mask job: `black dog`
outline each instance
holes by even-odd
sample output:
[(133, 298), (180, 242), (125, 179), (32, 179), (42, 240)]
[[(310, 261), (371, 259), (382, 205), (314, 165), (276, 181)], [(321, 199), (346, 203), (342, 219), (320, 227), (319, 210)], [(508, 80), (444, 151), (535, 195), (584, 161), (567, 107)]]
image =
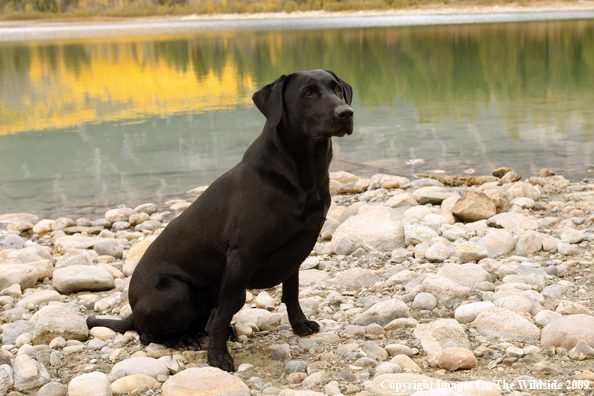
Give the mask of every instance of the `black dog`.
[(282, 301), (286, 304), (289, 320), (295, 333), (301, 336), (319, 331), (317, 323), (306, 318), (298, 302), (299, 268), (315, 244), (331, 202), (328, 171), (332, 155), (331, 137), (351, 134), (353, 130), (352, 88), (330, 71), (314, 70), (284, 75), (254, 94), (253, 101), (267, 119), (263, 132), (246, 151), (240, 163), (219, 178), (185, 211), (168, 225), (161, 234), (150, 246), (136, 268), (129, 286), (129, 301), (134, 314), (124, 320), (87, 318), (88, 327), (105, 326), (120, 332), (136, 329), (143, 344), (154, 342), (172, 347), (199, 346), (195, 336), (206, 331), (209, 337), (208, 361), (211, 365), (227, 371), (234, 371), (234, 362), (226, 347), (232, 317), (245, 303), (246, 288), (268, 288), (283, 283)]

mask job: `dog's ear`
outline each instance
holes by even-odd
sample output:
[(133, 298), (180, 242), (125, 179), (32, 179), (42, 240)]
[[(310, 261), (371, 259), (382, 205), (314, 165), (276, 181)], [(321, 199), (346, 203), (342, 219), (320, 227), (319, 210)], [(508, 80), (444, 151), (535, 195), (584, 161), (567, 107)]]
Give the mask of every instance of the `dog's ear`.
[(279, 124), (282, 116), (283, 108), (283, 89), (286, 75), (282, 75), (272, 83), (265, 86), (260, 90), (254, 93), (252, 99), (256, 106), (265, 116), (270, 127), (273, 128)]
[(351, 105), (352, 99), (352, 87), (346, 82), (338, 77), (333, 71), (329, 70), (324, 70), (327, 72), (340, 82), (343, 88), (343, 98), (348, 105)]

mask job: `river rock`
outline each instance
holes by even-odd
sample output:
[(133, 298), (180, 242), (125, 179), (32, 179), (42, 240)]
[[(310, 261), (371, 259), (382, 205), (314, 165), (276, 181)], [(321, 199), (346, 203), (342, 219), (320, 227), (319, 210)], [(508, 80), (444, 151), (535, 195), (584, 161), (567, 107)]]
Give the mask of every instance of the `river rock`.
[(477, 367), (478, 363), (472, 351), (468, 349), (464, 348), (446, 348), (448, 349), (443, 349), (439, 358), (438, 365), (441, 368), (450, 371), (454, 371), (460, 369), (471, 369)]
[(456, 307), (467, 298), (470, 292), (470, 289), (446, 277), (437, 275), (432, 275), (423, 280), (421, 287), (421, 291), (424, 292), (429, 293), (436, 297), (438, 302), (444, 306), (451, 309)]
[(430, 242), (433, 238), (437, 238), (438, 234), (434, 230), (428, 226), (419, 223), (413, 222), (411, 223), (407, 223), (404, 228), (405, 240), (406, 246), (411, 245), (415, 245), (419, 244), (423, 242)]
[(46, 278), (53, 279), (54, 266), (50, 260), (41, 260), (39, 261), (29, 262), (28, 264), (35, 268), (38, 274), (37, 280), (41, 282)]
[(413, 309), (422, 310), (431, 310), (437, 306), (437, 300), (432, 294), (423, 292), (416, 295), (413, 302), (412, 307)]
[[(35, 396), (66, 396), (68, 392), (68, 387), (60, 383), (56, 382), (50, 382), (45, 385), (41, 387), (37, 393), (35, 393)], [(72, 396), (76, 396), (76, 393), (71, 393)]]
[(365, 326), (374, 323), (384, 326), (396, 318), (405, 318), (409, 317), (409, 310), (407, 305), (400, 299), (392, 299), (390, 300), (374, 304), (371, 308), (355, 316), (352, 322), (353, 325)]
[(35, 327), (35, 323), (30, 322), (25, 320), (18, 320), (6, 325), (2, 334), (2, 345), (14, 345), (17, 338), (23, 334), (28, 333), (33, 334)]
[[(140, 213), (141, 212), (151, 215), (157, 212), (158, 210), (158, 205), (157, 205), (153, 203), (146, 203), (138, 206), (134, 209), (135, 211)], [(208, 186), (204, 186), (203, 191), (205, 191), (207, 187)]]
[(419, 324), (414, 331), (414, 336), (419, 339), (424, 350), (427, 354), (430, 362), (436, 363), (439, 361), (439, 357), (443, 350), (443, 345), (447, 342), (454, 342), (458, 347), (470, 349), (471, 345), (465, 334), (464, 329), (460, 323), (453, 319), (439, 319), (432, 322), (424, 324)]
[(459, 197), (458, 193), (454, 192), (448, 188), (442, 187), (431, 186), (429, 187), (423, 187), (418, 189), (413, 192), (414, 199), (422, 205), (428, 204), (441, 204), (441, 202), (450, 197), (455, 196)]
[(487, 250), (483, 247), (472, 243), (468, 243), (464, 242), (457, 245), (455, 249), (455, 255), (460, 258), (461, 261), (465, 263), (476, 261), (479, 261), (484, 258), (487, 258), (488, 256)]
[(521, 296), (509, 296), (494, 300), (493, 304), (497, 307), (503, 308), (512, 311), (520, 313), (530, 313), (534, 305), (533, 301), (525, 297)]
[(450, 252), (448, 248), (443, 242), (437, 242), (432, 245), (426, 250), (424, 255), (426, 259), (430, 262), (442, 262), (450, 257)]
[(17, 356), (12, 362), (12, 367), (14, 378), (14, 388), (21, 392), (29, 391), (40, 387), (50, 381), (51, 376), (43, 364), (36, 361), (27, 354), (22, 354)]
[(4, 224), (16, 222), (33, 222), (37, 220), (38, 216), (28, 213), (7, 213), (5, 214), (0, 214), (0, 224)]
[(6, 365), (0, 365), (0, 395), (5, 395), (8, 393), (8, 389), (12, 386), (13, 382), (12, 373), (12, 369), (10, 366)]
[(334, 250), (335, 254), (340, 255), (348, 255), (352, 253), (357, 250), (358, 246), (346, 238), (341, 238), (336, 244), (334, 248)]
[(437, 272), (437, 276), (443, 276), (467, 287), (474, 287), (483, 281), (492, 282), (493, 280), (491, 274), (489, 273), (479, 265), (475, 264), (465, 264), (461, 265), (457, 264), (447, 263), (442, 266)]
[(452, 208), (452, 212), (456, 217), (464, 222), (473, 222), (490, 218), (496, 214), (496, 206), (493, 200), (484, 193), (476, 191), (471, 191), (459, 200), (456, 203)]
[(541, 195), (540, 191), (536, 187), (524, 182), (515, 182), (517, 183), (512, 183), (509, 189), (507, 189), (506, 198), (508, 202), (512, 202), (515, 199), (521, 197), (526, 197), (531, 199), (535, 201), (538, 201)]
[(545, 297), (551, 299), (555, 299), (560, 297), (565, 294), (567, 290), (563, 285), (559, 284), (554, 284), (546, 287), (541, 291), (541, 294)]
[(515, 248), (516, 242), (513, 236), (509, 231), (505, 230), (494, 230), (486, 235), (477, 242), (477, 245), (484, 247), (487, 251), (488, 256), (492, 258), (500, 256), (505, 255), (512, 252)]
[(89, 249), (94, 247), (95, 243), (102, 239), (97, 237), (79, 236), (65, 236), (59, 238), (54, 242), (54, 246), (57, 251), (62, 254), (71, 249)]
[(150, 245), (156, 238), (155, 236), (151, 236), (139, 242), (130, 249), (127, 256), (127, 261), (134, 261), (139, 262), (142, 257)]
[(329, 279), (330, 275), (324, 271), (312, 269), (313, 270), (307, 270), (299, 271), (299, 282), (300, 286), (304, 286), (313, 285), (319, 284)]
[(455, 311), (455, 319), (460, 323), (469, 323), (475, 320), (478, 315), (482, 312), (488, 309), (494, 308), (495, 306), (492, 302), (486, 301), (482, 301), (484, 302), (479, 302), (467, 304), (458, 307)]
[(123, 254), (123, 249), (121, 245), (114, 239), (102, 239), (104, 240), (97, 241), (94, 246), (94, 250), (100, 255), (106, 255), (115, 257), (117, 259), (122, 258)]
[(331, 379), (326, 372), (322, 371), (318, 371), (313, 373), (304, 379), (302, 383), (302, 386), (307, 389), (314, 389), (328, 383)]
[(106, 212), (104, 218), (111, 223), (119, 221), (127, 221), (131, 215), (137, 213), (134, 209), (123, 207), (124, 208), (111, 209)]
[(26, 264), (2, 264), (0, 267), (0, 290), (4, 289), (14, 284), (19, 284), (22, 290), (34, 287), (38, 279), (38, 275), (37, 270), (33, 266)]
[(75, 255), (61, 262), (57, 265), (58, 268), (62, 268), (69, 267), (75, 265), (93, 265), (93, 262), (89, 255), (85, 253), (80, 253), (82, 254)]
[(136, 389), (142, 389), (146, 387), (150, 387), (154, 386), (158, 382), (153, 377), (142, 374), (134, 374), (123, 377), (117, 380), (111, 384), (111, 389), (114, 394), (128, 394), (132, 393)]
[(567, 300), (563, 300), (559, 302), (557, 307), (556, 312), (563, 315), (584, 314), (588, 314), (592, 311), (587, 307), (581, 304)]
[(364, 387), (365, 391), (377, 396), (410, 396), (420, 389), (433, 389), (438, 388), (441, 381), (433, 378), (416, 374), (400, 373), (398, 374), (385, 374), (377, 376), (371, 381), (365, 383)]
[(43, 235), (48, 233), (52, 231), (52, 225), (54, 221), (49, 219), (43, 219), (36, 223), (33, 228), (33, 232), (36, 234)]
[(271, 313), (265, 309), (254, 308), (241, 309), (237, 314), (236, 322), (242, 324), (249, 323), (249, 322), (253, 323), (257, 323), (261, 317), (266, 316)]
[(22, 249), (26, 247), (25, 242), (20, 236), (13, 234), (7, 234), (5, 235), (0, 235), (0, 250), (13, 249)]
[(214, 367), (206, 367), (204, 368), (189, 368), (169, 378), (162, 386), (162, 391), (164, 396), (194, 396), (198, 394), (202, 396), (250, 396), (250, 389), (240, 378), (236, 377), (231, 374)]
[(584, 340), (590, 345), (594, 345), (594, 316), (583, 314), (565, 316), (552, 322), (543, 328), (541, 339), (541, 346), (546, 347), (551, 346), (569, 349), (573, 348), (579, 341)]
[(75, 225), (75, 223), (72, 219), (65, 217), (61, 217), (57, 219), (52, 223), (52, 231), (56, 231), (61, 230), (65, 228), (70, 227)]
[(480, 334), (488, 337), (505, 338), (511, 342), (518, 341), (530, 341), (532, 342), (540, 337), (540, 332), (539, 328), (522, 316), (515, 312), (505, 309), (496, 307), (481, 312), (472, 323)]
[(516, 245), (515, 251), (518, 255), (527, 256), (534, 254), (541, 250), (543, 246), (543, 239), (541, 234), (537, 232), (533, 231), (526, 231), (519, 239)]
[(334, 286), (340, 289), (345, 289), (350, 290), (354, 289), (358, 290), (371, 287), (382, 279), (372, 271), (361, 268), (353, 268), (345, 271), (341, 271), (333, 282)]
[(586, 341), (581, 340), (570, 350), (568, 352), (569, 357), (575, 360), (582, 360), (594, 358), (594, 348), (590, 347)]
[(560, 314), (550, 310), (542, 310), (537, 313), (534, 318), (536, 324), (542, 327), (544, 327), (553, 322), (564, 317)]
[(111, 385), (106, 375), (100, 372), (95, 372), (91, 373), (85, 374), (76, 377), (71, 380), (68, 386), (68, 396), (86, 396), (90, 395), (97, 396), (111, 396), (112, 392)]
[(521, 214), (512, 212), (506, 212), (494, 216), (487, 220), (487, 225), (491, 227), (498, 228), (503, 228), (515, 234), (523, 234), (527, 230), (536, 230), (538, 226), (537, 222)]
[(516, 205), (523, 209), (530, 209), (534, 208), (536, 202), (532, 199), (527, 197), (518, 197), (511, 201), (511, 205)]
[(148, 357), (133, 357), (122, 361), (113, 366), (111, 372), (114, 373), (119, 370), (123, 370), (127, 376), (135, 374), (142, 374), (147, 375), (156, 379), (160, 375), (169, 375), (169, 370), (164, 363), (156, 359)]
[(268, 306), (273, 306), (275, 305), (275, 301), (270, 295), (270, 294), (265, 291), (261, 291), (258, 295), (255, 300), (256, 305), (258, 308), (262, 308), (264, 309)]
[(341, 239), (345, 238), (354, 244), (366, 250), (377, 250), (383, 252), (388, 252), (399, 247), (405, 247), (404, 242), (404, 229), (401, 221), (401, 217), (396, 210), (386, 207), (378, 207), (350, 217), (339, 226), (333, 234), (331, 243), (334, 248)]
[(396, 195), (387, 200), (383, 205), (391, 208), (395, 208), (409, 206), (415, 206), (419, 204), (414, 197), (410, 192), (406, 192), (401, 194)]
[(7, 257), (7, 259), (18, 262), (28, 264), (28, 263), (43, 260), (50, 260), (53, 264), (54, 260), (47, 248), (37, 245), (32, 245), (18, 250), (12, 251)]
[(33, 304), (34, 306), (38, 306), (44, 303), (48, 303), (53, 301), (62, 302), (64, 301), (64, 297), (57, 292), (53, 290), (39, 290), (18, 302), (16, 306), (26, 307), (30, 304)]
[(562, 232), (560, 237), (561, 241), (566, 242), (570, 244), (577, 244), (583, 241), (584, 239), (584, 235), (582, 231), (571, 229), (569, 229)]
[(579, 254), (579, 251), (577, 247), (568, 243), (564, 242), (561, 242), (557, 244), (557, 252), (562, 255), (569, 256), (573, 256)]
[(112, 289), (115, 285), (113, 276), (107, 271), (101, 268), (93, 266), (80, 266), (76, 265), (65, 268), (60, 268), (55, 271), (53, 275), (53, 279), (55, 288), (62, 293), (71, 293), (81, 291), (99, 291)]
[(60, 306), (55, 306), (47, 310), (43, 315), (38, 317), (35, 327), (33, 343), (37, 345), (40, 344), (49, 344), (55, 337), (62, 337), (67, 340), (75, 340), (84, 341), (87, 339), (89, 331), (85, 319), (66, 307)]

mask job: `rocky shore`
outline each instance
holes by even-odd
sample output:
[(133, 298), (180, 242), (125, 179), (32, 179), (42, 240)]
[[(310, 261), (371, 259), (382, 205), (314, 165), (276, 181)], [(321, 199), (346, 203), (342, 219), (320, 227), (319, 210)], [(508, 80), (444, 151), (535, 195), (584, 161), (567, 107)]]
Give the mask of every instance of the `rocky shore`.
[[(127, 300), (127, 286), (136, 265), (151, 242), (189, 202), (180, 199), (165, 203), (166, 210), (153, 203), (107, 210), (103, 219), (39, 219), (28, 213), (0, 214), (0, 327), (2, 342), (0, 354), (0, 394), (49, 396), (116, 395), (278, 395), (289, 396), (342, 395), (488, 396), (493, 395), (583, 395), (594, 389), (594, 319), (593, 310), (594, 183), (573, 183), (546, 170), (523, 180), (511, 169), (501, 168), (486, 178), (465, 179), (430, 177), (415, 179), (379, 174), (365, 180), (344, 172), (331, 173), (332, 206), (315, 248), (302, 265), (300, 275), (300, 301), (306, 315), (321, 324), (321, 332), (304, 338), (292, 334), (279, 288), (248, 292), (246, 304), (233, 320), (239, 339), (229, 345), (237, 370), (233, 375), (206, 365), (206, 351), (168, 349), (158, 344), (141, 345), (135, 332), (118, 334), (107, 328), (88, 329), (85, 320), (88, 315), (128, 316), (131, 310)], [(199, 196), (204, 187), (192, 191)]]

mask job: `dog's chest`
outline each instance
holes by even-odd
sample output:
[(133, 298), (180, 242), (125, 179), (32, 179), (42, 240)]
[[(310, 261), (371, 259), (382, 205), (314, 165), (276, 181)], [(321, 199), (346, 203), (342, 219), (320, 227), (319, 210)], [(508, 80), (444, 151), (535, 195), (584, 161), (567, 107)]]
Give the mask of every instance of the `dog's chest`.
[(298, 217), (301, 221), (304, 227), (304, 229), (309, 230), (321, 229), (326, 218), (326, 215), (330, 205), (330, 196), (326, 199), (318, 194), (312, 199), (306, 200), (298, 214)]

